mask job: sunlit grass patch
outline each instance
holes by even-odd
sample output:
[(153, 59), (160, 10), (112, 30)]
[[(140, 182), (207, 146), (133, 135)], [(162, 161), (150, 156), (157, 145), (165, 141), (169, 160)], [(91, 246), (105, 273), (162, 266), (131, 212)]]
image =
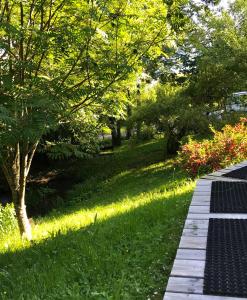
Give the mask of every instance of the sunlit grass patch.
[[(119, 157), (112, 158), (112, 165), (108, 163), (107, 167), (113, 170), (112, 175), (102, 179), (92, 179), (88, 186), (84, 184), (78, 184), (69, 194), (71, 207), (58, 210), (46, 217), (37, 219), (34, 231), (34, 242), (30, 244), (23, 244), (18, 237), (18, 233), (13, 233), (4, 238), (0, 243), (1, 248), (0, 263), (0, 299), (17, 299), (22, 292), (24, 299), (144, 299), (150, 298), (161, 299), (170, 270), (194, 185), (194, 181), (188, 181), (184, 174), (179, 169), (174, 169), (172, 160), (162, 161), (162, 145), (160, 141), (143, 145), (144, 154), (139, 155), (139, 162), (135, 148), (127, 151)], [(119, 161), (118, 172), (116, 172), (114, 159)], [(152, 162), (151, 149), (156, 149)], [(127, 159), (128, 167), (122, 162)], [(15, 282), (15, 289), (10, 282)]]

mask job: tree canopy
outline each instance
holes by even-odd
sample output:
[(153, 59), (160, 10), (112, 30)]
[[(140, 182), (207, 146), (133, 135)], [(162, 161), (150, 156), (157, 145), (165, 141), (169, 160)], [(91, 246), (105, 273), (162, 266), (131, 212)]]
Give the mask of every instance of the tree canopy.
[(177, 13), (177, 9), (169, 10), (173, 6), (181, 1), (176, 1), (166, 4), (161, 1), (110, 1), (78, 1), (74, 0), (46, 1), (41, 0), (23, 1), (6, 0), (0, 2), (0, 54), (1, 58), (0, 79), (0, 150), (1, 164), (11, 189), (21, 232), (31, 239), (30, 226), (26, 215), (25, 204), (25, 194), (26, 180), (35, 151), (42, 135), (66, 121), (77, 111), (83, 114), (94, 113), (96, 120), (100, 114), (106, 114), (121, 107), (120, 102), (116, 97), (112, 102), (111, 94), (115, 92), (117, 87), (123, 80), (127, 80), (131, 74), (141, 68), (144, 58), (155, 56), (162, 52), (160, 45), (171, 38), (172, 30), (167, 21), (169, 11), (169, 18), (173, 18), (173, 23), (181, 21)]

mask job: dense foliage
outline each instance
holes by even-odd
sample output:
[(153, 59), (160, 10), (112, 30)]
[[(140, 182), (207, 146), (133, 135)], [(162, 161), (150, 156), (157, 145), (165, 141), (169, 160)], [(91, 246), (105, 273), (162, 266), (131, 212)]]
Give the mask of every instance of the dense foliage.
[(17, 224), (14, 207), (13, 204), (7, 204), (6, 206), (2, 206), (0, 203), (0, 234), (2, 235), (10, 232), (16, 229), (17, 225)]
[(142, 128), (148, 126), (151, 128), (155, 128), (157, 133), (160, 133), (164, 135), (166, 142), (166, 147), (165, 152), (169, 154), (175, 154), (179, 148), (179, 144), (182, 139), (189, 135), (197, 136), (200, 135), (207, 135), (209, 132), (208, 125), (209, 127), (210, 120), (207, 116), (205, 111), (202, 107), (192, 104), (191, 99), (185, 96), (185, 91), (186, 87), (167, 84), (157, 84), (152, 90), (148, 92), (148, 96), (144, 94), (141, 96), (143, 97), (141, 105), (133, 109), (133, 113), (129, 120), (132, 125), (138, 122), (142, 123)]
[(212, 128), (214, 134), (213, 138), (209, 140), (207, 139), (200, 142), (192, 140), (188, 143), (182, 146), (179, 156), (179, 161), (183, 168), (188, 172), (190, 176), (195, 177), (202, 174), (211, 172), (224, 167), (241, 161), (247, 159), (247, 118), (242, 118), (240, 122), (234, 126), (226, 125), (221, 131), (217, 131)]
[(245, 116), (247, 109), (246, 96), (236, 97), (232, 94), (246, 89), (246, 74), (247, 70), (246, 59), (247, 47), (246, 38), (247, 30), (246, 21), (247, 9), (245, 1), (236, 0), (228, 10), (205, 9), (199, 4), (195, 10), (189, 10), (191, 15), (196, 14), (194, 21), (190, 23), (185, 35), (176, 40), (176, 44), (169, 48), (169, 56), (161, 56), (149, 62), (146, 70), (153, 79), (153, 87), (147, 98), (144, 89), (140, 90), (138, 105), (134, 107), (132, 115), (128, 120), (135, 126), (139, 125), (155, 127), (157, 132), (164, 134), (167, 141), (166, 153), (175, 154), (179, 148), (179, 144), (190, 136), (201, 138), (210, 135), (209, 125), (212, 124), (216, 129), (220, 129), (227, 124), (234, 124), (239, 120), (239, 116)]

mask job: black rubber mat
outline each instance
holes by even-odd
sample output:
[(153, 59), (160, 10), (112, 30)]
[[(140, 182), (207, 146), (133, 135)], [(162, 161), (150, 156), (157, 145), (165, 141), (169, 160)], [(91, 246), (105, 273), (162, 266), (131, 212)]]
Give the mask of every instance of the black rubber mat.
[(215, 295), (243, 297), (247, 297), (247, 220), (239, 219), (210, 219), (209, 224), (207, 244), (206, 255), (206, 260), (203, 293), (209, 295)]
[(210, 203), (210, 213), (247, 213), (247, 183), (243, 182), (232, 182), (214, 181), (212, 183)]
[(247, 166), (246, 166), (244, 167), (243, 167), (239, 169), (232, 171), (230, 171), (230, 172), (223, 175), (225, 177), (229, 177), (238, 179), (242, 179), (247, 180)]

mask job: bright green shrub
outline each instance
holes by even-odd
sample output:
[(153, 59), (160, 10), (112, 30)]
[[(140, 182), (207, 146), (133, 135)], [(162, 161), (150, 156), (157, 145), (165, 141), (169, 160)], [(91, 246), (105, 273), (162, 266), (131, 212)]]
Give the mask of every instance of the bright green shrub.
[(183, 168), (193, 177), (204, 173), (208, 173), (213, 171), (243, 160), (247, 158), (247, 118), (241, 118), (239, 123), (233, 126), (227, 125), (220, 131), (216, 131), (215, 129), (211, 128), (214, 134), (212, 141), (207, 139), (200, 142), (190, 140), (187, 144), (183, 145), (181, 150), (179, 153), (179, 161)]
[(15, 216), (15, 212), (13, 204), (7, 204), (6, 206), (2, 206), (0, 203), (0, 233), (4, 233), (8, 232), (13, 229), (17, 226), (17, 222)]

